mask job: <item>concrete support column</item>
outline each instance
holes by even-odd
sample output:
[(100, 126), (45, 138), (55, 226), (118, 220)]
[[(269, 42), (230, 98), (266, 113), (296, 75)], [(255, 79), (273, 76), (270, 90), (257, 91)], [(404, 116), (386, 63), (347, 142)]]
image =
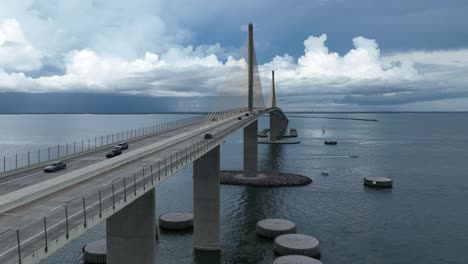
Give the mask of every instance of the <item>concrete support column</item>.
[(107, 264), (126, 264), (130, 263), (149, 264), (154, 264), (156, 255), (155, 204), (155, 190), (153, 189), (130, 204), (109, 218), (106, 223), (107, 231)]
[(270, 112), (270, 141), (275, 141), (281, 138), (285, 132), (286, 129), (288, 125), (288, 119), (282, 115), (278, 113), (272, 112)]
[(193, 222), (194, 226), (194, 232), (193, 236), (194, 244), (194, 249), (198, 250), (213, 251), (217, 251), (221, 249), (220, 244), (220, 147), (218, 146), (208, 152), (198, 159), (193, 162), (193, 187), (194, 203), (193, 208), (194, 218)]
[(245, 127), (243, 132), (244, 136), (244, 151), (243, 155), (244, 163), (243, 161), (244, 169), (244, 177), (257, 177), (258, 149), (258, 122), (257, 120), (252, 123), (246, 127)]

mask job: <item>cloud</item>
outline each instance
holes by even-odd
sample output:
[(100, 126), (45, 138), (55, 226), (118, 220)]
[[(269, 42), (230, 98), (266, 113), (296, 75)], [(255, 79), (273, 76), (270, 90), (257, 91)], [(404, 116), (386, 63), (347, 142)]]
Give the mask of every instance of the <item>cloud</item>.
[(59, 75), (43, 76), (36, 78), (29, 77), (22, 72), (8, 73), (0, 70), (0, 91), (7, 92), (102, 92), (133, 94), (145, 94), (155, 96), (203, 96), (216, 94), (217, 87), (221, 86), (226, 75), (233, 67), (246, 68), (245, 60), (237, 60), (229, 56), (225, 62), (220, 61), (212, 52), (219, 48), (219, 44), (211, 46), (172, 48), (161, 55), (148, 52), (141, 59), (129, 60), (113, 56), (101, 55), (90, 49), (74, 50), (67, 53), (64, 59), (64, 73)]
[[(311, 36), (304, 41), (304, 54), (297, 59), (289, 55), (275, 56), (271, 61), (259, 66), (263, 85), (270, 83), (270, 71), (275, 70), (277, 74), (277, 89), (278, 99), (285, 104), (285, 109), (302, 110), (359, 109), (367, 109), (371, 106), (390, 106), (410, 104), (457, 98), (468, 98), (467, 79), (463, 73), (468, 69), (468, 50), (426, 52), (422, 51), (386, 55), (382, 56), (376, 40), (359, 37), (352, 39), (353, 48), (343, 55), (330, 51), (326, 45), (327, 35)], [(13, 72), (0, 71), (0, 86), (2, 91), (47, 92), (103, 92), (160, 96), (207, 96), (232, 92), (239, 94), (239, 89), (246, 88), (246, 63), (244, 59), (235, 59), (231, 57), (224, 61), (214, 54), (224, 51), (219, 43), (213, 45), (189, 46), (175, 46), (160, 54), (146, 52), (143, 57), (131, 60), (115, 56), (99, 54), (91, 49), (73, 50), (65, 55), (63, 63), (63, 74), (35, 78), (29, 77), (21, 71)], [(264, 89), (267, 97), (270, 89)]]
[[(419, 51), (386, 55), (381, 55), (377, 41), (360, 36), (352, 40), (354, 47), (342, 56), (335, 52), (330, 52), (325, 43), (328, 37), (324, 34), (318, 37), (311, 36), (304, 41), (304, 54), (295, 61), (290, 55), (277, 56), (270, 62), (263, 66), (263, 78), (267, 80), (270, 70), (275, 70), (277, 74), (278, 85), (277, 93), (279, 97), (289, 97), (288, 105), (305, 108), (303, 102), (310, 102), (309, 111), (313, 107), (321, 108), (328, 105), (332, 110), (338, 105), (351, 107), (358, 106), (387, 106), (401, 105), (410, 103), (431, 101), (468, 96), (467, 76), (462, 72), (468, 72), (468, 50), (444, 51)], [(301, 103), (291, 103), (295, 98), (303, 99)]]
[[(353, 39), (354, 48), (350, 50), (343, 57), (335, 52), (330, 52), (325, 44), (328, 35), (323, 34), (319, 37), (311, 36), (304, 41), (304, 55), (299, 58), (296, 64), (291, 56), (287, 55), (275, 57), (272, 62), (265, 65), (268, 68), (272, 69), (276, 68), (280, 74), (293, 84), (299, 80), (299, 85), (307, 87), (307, 84), (314, 85), (318, 84), (336, 88), (352, 86), (357, 83), (387, 82), (404, 81), (414, 81), (418, 79), (418, 73), (409, 60), (398, 58), (394, 61), (382, 60), (379, 48), (375, 40), (362, 37), (357, 37)], [(292, 87), (292, 89), (301, 87)], [(398, 60), (398, 64), (394, 63)]]
[[(6, 0), (0, 4), (0, 92), (100, 92), (162, 96), (178, 96), (183, 97), (206, 96), (233, 92), (237, 93), (246, 85), (245, 60), (234, 56), (232, 44), (206, 43), (204, 34), (221, 41), (226, 37), (237, 38), (226, 33), (218, 33), (212, 21), (219, 19), (210, 12), (196, 21), (214, 32), (193, 32), (188, 25), (194, 18), (193, 10), (205, 10), (207, 5), (214, 10), (227, 8), (221, 3), (181, 7), (180, 2), (143, 0), (133, 3), (124, 0), (108, 1), (76, 0), (65, 1), (53, 0), (24, 1)], [(357, 35), (352, 41), (342, 41), (339, 49), (327, 42), (327, 34), (316, 36), (312, 35), (303, 40), (303, 54), (293, 53), (273, 56), (260, 66), (260, 73), (266, 96), (268, 96), (271, 70), (276, 71), (278, 101), (287, 109), (302, 110), (364, 109), (386, 107), (392, 108), (408, 105), (415, 106), (423, 101), (425, 107), (433, 101), (439, 106), (455, 98), (467, 98), (468, 50), (420, 50), (386, 53), (380, 49), (377, 40)], [(256, 37), (269, 32), (265, 23), (255, 21), (261, 28), (256, 27)], [(257, 38), (259, 42), (273, 48), (274, 41)], [(325, 1), (316, 0), (314, 5), (333, 5)], [(299, 41), (286, 40), (292, 46), (301, 46)], [(234, 8), (251, 10), (238, 2)], [(307, 10), (306, 6), (297, 7), (294, 12)], [(238, 25), (233, 30), (243, 35)], [(305, 26), (301, 36), (310, 32)], [(256, 3), (254, 7), (259, 8), (264, 3)]]
[(36, 69), (41, 66), (41, 60), (42, 56), (41, 52), (34, 47), (24, 35), (21, 27), (15, 19), (7, 19), (0, 22), (0, 69), (2, 68), (7, 71), (28, 71)]

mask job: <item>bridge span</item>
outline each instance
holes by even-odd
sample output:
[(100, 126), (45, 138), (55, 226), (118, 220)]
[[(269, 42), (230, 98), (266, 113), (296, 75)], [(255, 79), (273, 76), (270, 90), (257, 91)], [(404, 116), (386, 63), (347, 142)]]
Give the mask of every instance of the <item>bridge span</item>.
[[(258, 143), (258, 120), (262, 115), (269, 114), (270, 122), (270, 140), (277, 140), (287, 128), (288, 120), (274, 99), (268, 108), (254, 106), (253, 77), (253, 27), (249, 24), (249, 80), (248, 89), (249, 93), (248, 108), (219, 112), (213, 117), (186, 123), (174, 129), (152, 134), (134, 141), (126, 153), (111, 159), (103, 158), (106, 149), (101, 149), (70, 158), (68, 169), (60, 173), (45, 174), (37, 166), (6, 174), (0, 174), (0, 263), (37, 263), (46, 258), (77, 237), (105, 220), (107, 227), (107, 263), (115, 264), (126, 263), (154, 263), (155, 255), (155, 186), (172, 176), (185, 167), (193, 163), (194, 197), (194, 248), (198, 250), (220, 250), (220, 197), (219, 193), (220, 153), (220, 145), (233, 134), (242, 128), (244, 133), (244, 176), (253, 178), (257, 176)], [(212, 137), (204, 137), (210, 133)]]

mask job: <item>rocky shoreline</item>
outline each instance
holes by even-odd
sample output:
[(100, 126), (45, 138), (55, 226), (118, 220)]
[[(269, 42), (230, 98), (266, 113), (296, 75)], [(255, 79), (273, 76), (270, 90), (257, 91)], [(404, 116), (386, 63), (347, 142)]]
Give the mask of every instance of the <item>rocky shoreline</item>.
[(267, 187), (277, 187), (298, 186), (302, 186), (310, 184), (313, 182), (311, 178), (301, 175), (289, 173), (273, 172), (267, 171), (258, 173), (268, 176), (264, 178), (254, 179), (242, 179), (234, 176), (244, 173), (240, 170), (221, 170), (221, 184), (228, 185), (242, 185), (246, 186)]

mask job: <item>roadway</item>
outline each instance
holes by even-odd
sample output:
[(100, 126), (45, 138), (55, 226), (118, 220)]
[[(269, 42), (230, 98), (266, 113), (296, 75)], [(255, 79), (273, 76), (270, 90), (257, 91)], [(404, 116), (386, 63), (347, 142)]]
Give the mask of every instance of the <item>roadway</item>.
[[(108, 199), (111, 182), (115, 185), (116, 195), (123, 195), (123, 178), (126, 178), (128, 187), (135, 188), (143, 184), (137, 182), (131, 187), (132, 175), (138, 174), (141, 183), (141, 168), (155, 163), (162, 164), (161, 170), (166, 169), (163, 162), (165, 157), (175, 157), (175, 153), (179, 153), (178, 158), (174, 158), (173, 162), (179, 164), (182, 158), (187, 162), (187, 157), (181, 157), (182, 152), (197, 146), (204, 141), (203, 136), (207, 130), (215, 135), (228, 131), (233, 133), (258, 118), (262, 114), (258, 113), (247, 118), (245, 117), (240, 121), (235, 117), (219, 122), (214, 122), (208, 125), (201, 123), (187, 126), (139, 140), (130, 144), (125, 154), (131, 155), (138, 150), (161, 141), (170, 140), (171, 144), (155, 148), (151, 154), (122, 165), (116, 168), (44, 197), (35, 200), (0, 215), (0, 263), (15, 263), (17, 257), (15, 249), (16, 235), (15, 230), (21, 229), (21, 240), (28, 240), (28, 245), (22, 245), (22, 256), (30, 254), (44, 244), (43, 238), (37, 235), (42, 231), (42, 217), (47, 216), (48, 225), (54, 225), (63, 232), (64, 207), (66, 203), (69, 216), (79, 216), (82, 212), (82, 203), (81, 196), (95, 202), (99, 200), (98, 195), (99, 190), (108, 190), (102, 195)], [(79, 157), (69, 161), (67, 170), (56, 173), (44, 173), (39, 169), (0, 179), (0, 190), (10, 192), (17, 190), (55, 178), (63, 177), (70, 173), (94, 165), (107, 162), (105, 156), (107, 149)], [(78, 223), (83, 220), (71, 219), (70, 227), (74, 222)], [(186, 134), (190, 135), (178, 140), (178, 135)], [(53, 232), (49, 240), (54, 239)], [(167, 160), (165, 166), (170, 166)], [(34, 238), (29, 240), (30, 236)]]
[[(107, 159), (105, 156), (107, 152), (120, 142), (116, 142), (115, 145), (110, 145), (95, 151), (84, 152), (82, 155), (78, 155), (71, 158), (64, 157), (62, 160), (67, 162), (67, 169), (51, 173), (44, 173), (42, 167), (20, 172), (15, 174), (4, 176), (0, 176), (0, 196), (39, 182), (40, 182), (80, 169)], [(122, 152), (124, 153), (131, 151), (176, 135), (183, 131), (188, 131), (200, 127), (199, 123), (195, 123), (175, 130), (168, 130), (148, 136), (121, 142), (129, 142), (129, 149)]]

